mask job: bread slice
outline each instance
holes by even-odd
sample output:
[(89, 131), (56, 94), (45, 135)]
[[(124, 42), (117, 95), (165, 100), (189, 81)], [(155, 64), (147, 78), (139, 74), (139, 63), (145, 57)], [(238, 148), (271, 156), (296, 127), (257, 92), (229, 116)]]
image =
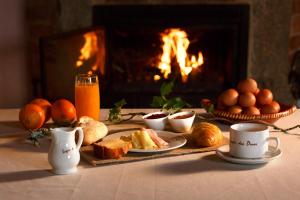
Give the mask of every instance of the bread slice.
[(94, 155), (102, 159), (116, 159), (120, 158), (126, 154), (131, 147), (132, 149), (132, 144), (123, 140), (119, 139), (110, 139), (96, 143), (93, 144), (94, 150)]

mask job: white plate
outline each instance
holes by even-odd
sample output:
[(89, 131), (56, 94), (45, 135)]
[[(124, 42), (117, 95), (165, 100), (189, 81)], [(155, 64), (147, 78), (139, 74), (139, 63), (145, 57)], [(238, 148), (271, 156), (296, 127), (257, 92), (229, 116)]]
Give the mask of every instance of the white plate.
[[(282, 155), (282, 151), (279, 149), (275, 152), (267, 152), (264, 157), (260, 158), (255, 158), (251, 159), (241, 158), (234, 157), (229, 154), (229, 145), (225, 145), (220, 147), (216, 150), (216, 152), (217, 156), (224, 160), (228, 161), (229, 162), (241, 164), (261, 164), (266, 163), (270, 161), (280, 157)], [(272, 150), (275, 148), (269, 145), (269, 149)]]
[[(168, 146), (162, 148), (150, 150), (144, 149), (130, 149), (129, 152), (150, 153), (154, 153), (168, 151), (178, 148), (179, 148), (185, 145), (187, 141), (183, 136), (177, 133), (170, 132), (166, 131), (156, 131), (157, 135), (167, 142), (169, 143)], [(131, 135), (134, 131), (123, 131), (125, 132), (120, 132), (113, 134), (109, 135), (103, 139), (104, 141), (108, 139), (119, 138), (122, 136), (127, 136)]]

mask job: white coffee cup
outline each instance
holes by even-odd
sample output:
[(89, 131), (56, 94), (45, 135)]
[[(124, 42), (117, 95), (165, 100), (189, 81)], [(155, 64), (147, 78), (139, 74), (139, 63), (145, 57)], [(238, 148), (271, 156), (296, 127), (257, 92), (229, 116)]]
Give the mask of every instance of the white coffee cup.
[[(242, 158), (263, 158), (267, 151), (275, 152), (279, 149), (280, 142), (279, 138), (275, 137), (269, 137), (269, 131), (268, 126), (263, 124), (251, 123), (240, 123), (230, 126), (230, 142), (229, 146), (230, 148), (229, 152), (231, 156)], [(271, 140), (275, 141), (276, 145), (272, 148), (269, 149), (269, 141)]]

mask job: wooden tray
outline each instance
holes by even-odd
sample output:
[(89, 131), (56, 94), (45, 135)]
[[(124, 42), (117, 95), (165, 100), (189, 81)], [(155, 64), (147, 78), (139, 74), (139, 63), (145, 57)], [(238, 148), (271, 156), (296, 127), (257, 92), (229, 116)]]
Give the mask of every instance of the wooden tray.
[(190, 134), (187, 134), (183, 136), (185, 136), (187, 140), (187, 144), (184, 146), (180, 148), (170, 151), (162, 153), (155, 153), (151, 154), (147, 153), (129, 153), (123, 157), (119, 159), (100, 159), (94, 156), (93, 150), (93, 146), (84, 146), (80, 148), (81, 157), (87, 161), (94, 166), (99, 165), (119, 164), (122, 163), (133, 162), (146, 160), (159, 158), (166, 157), (178, 156), (182, 155), (198, 153), (212, 151), (216, 150), (218, 147), (223, 145), (228, 144), (228, 139), (224, 137), (223, 141), (218, 145), (217, 146), (202, 148), (196, 147), (193, 142)]

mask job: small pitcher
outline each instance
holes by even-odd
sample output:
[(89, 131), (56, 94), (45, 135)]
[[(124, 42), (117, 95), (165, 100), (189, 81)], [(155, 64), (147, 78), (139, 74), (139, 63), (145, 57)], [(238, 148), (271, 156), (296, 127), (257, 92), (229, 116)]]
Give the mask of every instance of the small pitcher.
[[(51, 129), (51, 134), (52, 140), (50, 148), (48, 155), (48, 160), (53, 169), (53, 173), (58, 174), (66, 174), (75, 173), (77, 170), (77, 166), (80, 160), (80, 156), (79, 151), (81, 145), (83, 141), (83, 131), (81, 127), (72, 128), (68, 127), (57, 128)], [(78, 130), (79, 136), (77, 144), (75, 142), (75, 134)]]

